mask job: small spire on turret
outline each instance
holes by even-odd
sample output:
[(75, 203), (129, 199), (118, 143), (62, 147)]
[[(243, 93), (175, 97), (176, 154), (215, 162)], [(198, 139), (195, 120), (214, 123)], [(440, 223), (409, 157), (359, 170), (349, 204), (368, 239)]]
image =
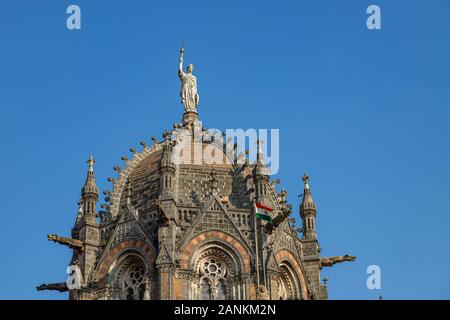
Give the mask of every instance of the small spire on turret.
[(80, 198), (80, 199), (77, 204), (78, 204), (77, 219), (82, 218), (83, 216), (83, 205), (82, 198)]
[(95, 221), (96, 211), (96, 204), (98, 200), (98, 194), (99, 190), (96, 184), (94, 172), (94, 165), (95, 161), (92, 155), (91, 155), (87, 162), (89, 166), (87, 177), (81, 193), (81, 201), (83, 205), (83, 211), (85, 218), (88, 216), (94, 218), (89, 218), (89, 220)]
[(255, 170), (256, 175), (263, 176), (269, 176), (270, 173), (269, 168), (268, 169), (265, 165), (265, 161), (264, 156), (262, 149), (262, 141), (258, 139), (256, 143), (257, 145), (257, 158)]
[(315, 211), (315, 204), (312, 198), (312, 197), (309, 184), (310, 176), (305, 173), (302, 179), (304, 182), (304, 190), (302, 203), (302, 207), (308, 207), (312, 208), (313, 207)]
[(130, 180), (127, 180), (125, 188), (126, 192), (127, 205), (131, 205), (132, 190)]
[(95, 161), (92, 155), (90, 155), (90, 157), (87, 162), (89, 165), (89, 172), (93, 172), (94, 171), (93, 168)]
[(305, 189), (309, 189), (309, 181), (310, 177), (305, 173), (303, 177), (302, 178), (302, 179), (304, 182)]
[(313, 200), (310, 189), (309, 183), (310, 177), (305, 173), (302, 179), (304, 182), (304, 189), (302, 202), (300, 206), (300, 215), (302, 219), (303, 223), (302, 229), (303, 231), (303, 237), (306, 239), (316, 239), (317, 235), (316, 234), (315, 222), (316, 216), (316, 206)]
[(262, 141), (258, 139), (256, 143), (257, 145), (257, 165), (260, 166), (264, 166), (265, 164), (264, 158), (262, 150)]
[(283, 188), (279, 194), (280, 200), (280, 202), (279, 200), (282, 209), (285, 209), (287, 205), (287, 191)]

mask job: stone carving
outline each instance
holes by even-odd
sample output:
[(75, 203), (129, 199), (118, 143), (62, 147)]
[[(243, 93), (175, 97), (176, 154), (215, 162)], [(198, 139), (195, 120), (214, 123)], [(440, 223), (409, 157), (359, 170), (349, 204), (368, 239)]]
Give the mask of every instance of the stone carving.
[(270, 296), (268, 292), (268, 291), (264, 285), (259, 285), (257, 291), (257, 300), (270, 300)]
[(144, 289), (144, 293), (143, 300), (148, 300), (152, 299), (150, 297), (150, 280), (148, 276), (146, 276), (144, 282), (145, 286)]
[(345, 255), (343, 256), (325, 257), (320, 259), (320, 267), (330, 267), (337, 263), (341, 263), (347, 261), (355, 261), (357, 257), (353, 256)]
[(270, 222), (266, 224), (265, 228), (265, 232), (269, 234), (272, 234), (273, 230), (279, 226), (282, 222), (286, 220), (292, 212), (292, 209), (290, 208), (283, 208), (280, 214), (279, 214)]
[(36, 287), (37, 291), (50, 290), (55, 290), (60, 292), (64, 292), (68, 291), (68, 288), (66, 283), (53, 283), (49, 284), (41, 284), (41, 285)]
[(59, 236), (55, 234), (48, 234), (47, 238), (48, 238), (49, 241), (53, 241), (53, 242), (68, 246), (69, 248), (73, 249), (77, 249), (82, 250), (83, 248), (83, 242), (79, 240), (70, 238), (62, 237)]
[(180, 95), (182, 103), (186, 112), (197, 112), (197, 108), (199, 101), (199, 96), (197, 92), (197, 82), (196, 77), (192, 74), (194, 67), (191, 63), (187, 67), (186, 74), (183, 70), (183, 66), (184, 48), (182, 48), (180, 52), (178, 75), (181, 81)]

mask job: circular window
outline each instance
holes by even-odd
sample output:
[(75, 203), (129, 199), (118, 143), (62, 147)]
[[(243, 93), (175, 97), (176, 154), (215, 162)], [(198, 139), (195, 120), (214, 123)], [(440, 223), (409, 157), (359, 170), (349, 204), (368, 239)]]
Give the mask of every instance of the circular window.
[(144, 281), (144, 276), (145, 272), (142, 266), (140, 265), (136, 265), (132, 267), (131, 266), (129, 273), (128, 272), (128, 277), (129, 283), (135, 286), (138, 285)]
[(219, 277), (224, 275), (225, 271), (222, 262), (219, 261), (213, 258), (205, 259), (202, 265), (202, 269), (204, 274), (212, 277)]

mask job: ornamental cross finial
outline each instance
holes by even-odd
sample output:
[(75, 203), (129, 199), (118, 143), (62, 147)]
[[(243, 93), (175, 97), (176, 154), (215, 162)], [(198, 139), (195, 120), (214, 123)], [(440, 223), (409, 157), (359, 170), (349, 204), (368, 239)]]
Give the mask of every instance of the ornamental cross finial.
[(305, 186), (306, 187), (310, 188), (309, 187), (309, 180), (310, 178), (308, 174), (307, 176), (306, 172), (302, 178), (303, 182), (304, 180)]
[(95, 161), (92, 155), (91, 155), (87, 162), (89, 165), (89, 171), (92, 172), (93, 172), (93, 168)]

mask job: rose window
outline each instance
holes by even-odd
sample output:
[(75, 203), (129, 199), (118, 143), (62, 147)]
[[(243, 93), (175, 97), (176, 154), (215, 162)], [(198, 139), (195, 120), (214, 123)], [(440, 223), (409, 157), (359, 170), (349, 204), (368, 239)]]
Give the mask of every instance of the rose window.
[(128, 275), (128, 284), (135, 287), (140, 285), (144, 280), (145, 271), (141, 265), (136, 265), (131, 268), (130, 269)]
[(202, 265), (202, 270), (205, 275), (212, 277), (221, 277), (225, 275), (225, 269), (222, 262), (212, 258), (205, 260)]

